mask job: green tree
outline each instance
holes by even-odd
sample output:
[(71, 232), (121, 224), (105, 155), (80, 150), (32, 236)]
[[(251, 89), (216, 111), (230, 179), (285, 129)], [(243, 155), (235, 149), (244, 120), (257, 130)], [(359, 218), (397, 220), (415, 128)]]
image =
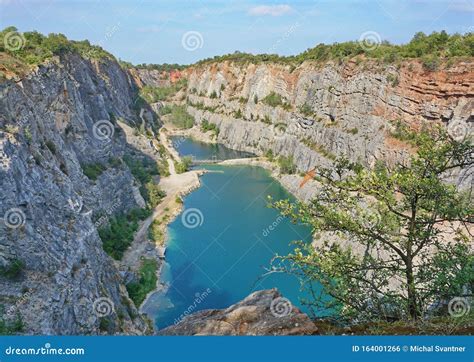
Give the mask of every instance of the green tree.
[[(273, 203), (284, 215), (311, 225), (320, 238), (316, 246), (299, 242), (294, 252), (274, 260), (283, 270), (300, 276), (303, 285), (312, 292), (312, 298), (304, 302), (314, 307), (313, 311), (336, 311), (340, 317), (374, 320), (386, 317), (417, 320), (424, 315), (431, 304), (463, 295), (463, 289), (474, 281), (474, 257), (472, 251), (474, 208), (471, 195), (460, 191), (443, 179), (453, 169), (468, 168), (474, 166), (472, 140), (455, 141), (441, 129), (437, 128), (407, 137), (418, 150), (408, 163), (391, 166), (379, 163), (371, 170), (339, 158), (333, 170), (320, 170), (316, 178), (322, 184), (318, 193), (310, 203), (293, 203), (287, 200)], [(322, 285), (326, 297), (315, 293), (314, 285)]]

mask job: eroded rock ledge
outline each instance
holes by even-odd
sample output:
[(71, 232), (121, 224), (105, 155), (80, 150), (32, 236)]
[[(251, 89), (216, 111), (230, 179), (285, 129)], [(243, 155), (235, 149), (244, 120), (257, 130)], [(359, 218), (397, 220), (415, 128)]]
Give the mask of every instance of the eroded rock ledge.
[(289, 303), (289, 301), (282, 297), (277, 289), (256, 291), (243, 300), (225, 309), (219, 310), (205, 310), (194, 313), (186, 317), (177, 324), (166, 328), (158, 332), (159, 335), (309, 335), (318, 334), (318, 329), (306, 314), (302, 313), (299, 309)]

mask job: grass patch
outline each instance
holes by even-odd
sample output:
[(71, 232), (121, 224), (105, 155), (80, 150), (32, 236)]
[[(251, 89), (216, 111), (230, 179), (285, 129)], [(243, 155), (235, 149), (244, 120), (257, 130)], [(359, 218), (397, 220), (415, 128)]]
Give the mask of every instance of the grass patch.
[(166, 195), (166, 192), (162, 190), (158, 184), (156, 184), (152, 181), (148, 182), (142, 186), (140, 191), (147, 203), (149, 208), (155, 208), (162, 200)]
[(145, 299), (147, 294), (156, 288), (157, 277), (156, 273), (158, 265), (156, 260), (152, 259), (144, 259), (140, 268), (139, 273), (140, 276), (138, 282), (134, 282), (127, 284), (127, 290), (131, 299), (133, 300), (134, 304), (138, 307), (142, 304)]

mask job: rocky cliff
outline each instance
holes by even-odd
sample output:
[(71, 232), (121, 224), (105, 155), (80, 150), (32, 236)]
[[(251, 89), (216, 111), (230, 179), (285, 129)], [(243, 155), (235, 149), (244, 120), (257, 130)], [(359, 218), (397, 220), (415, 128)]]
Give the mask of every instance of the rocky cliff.
[[(148, 140), (132, 144), (124, 126), (139, 127), (152, 129), (156, 127), (146, 107), (140, 111), (136, 106), (136, 85), (130, 76), (112, 59), (89, 60), (73, 53), (52, 59), (21, 79), (3, 81), (0, 85), (0, 216), (4, 218), (0, 226), (0, 304), (2, 308), (2, 319), (8, 323), (21, 320), (21, 332), (30, 334), (89, 334), (106, 333), (145, 334), (150, 329), (129, 298), (116, 262), (104, 252), (97, 230), (111, 216), (139, 207), (141, 202), (137, 192), (138, 185), (127, 166), (120, 160), (125, 153), (139, 157), (158, 157)], [(85, 176), (84, 166), (101, 164), (101, 171), (95, 180)]]
[(295, 307), (275, 289), (254, 292), (243, 300), (223, 310), (206, 310), (197, 312), (185, 318), (177, 324), (164, 329), (159, 332), (160, 335), (312, 335), (318, 333), (318, 329), (306, 314), (302, 313)]
[[(426, 122), (439, 122), (445, 124), (457, 137), (472, 131), (474, 116), (474, 65), (471, 61), (461, 62), (432, 71), (425, 70), (418, 60), (403, 61), (398, 65), (388, 65), (369, 60), (352, 59), (346, 62), (320, 64), (305, 62), (297, 67), (272, 63), (257, 64), (232, 62), (206, 63), (187, 70), (188, 85), (187, 89), (188, 111), (200, 122), (204, 119), (219, 126), (218, 141), (232, 148), (262, 154), (271, 149), (274, 155), (292, 156), (299, 172), (305, 172), (319, 166), (328, 166), (335, 157), (344, 156), (369, 166), (381, 159), (389, 163), (404, 159), (411, 152), (408, 146), (392, 136), (396, 122), (400, 121), (416, 129)], [(457, 184), (469, 185), (473, 178), (465, 172), (456, 176)]]

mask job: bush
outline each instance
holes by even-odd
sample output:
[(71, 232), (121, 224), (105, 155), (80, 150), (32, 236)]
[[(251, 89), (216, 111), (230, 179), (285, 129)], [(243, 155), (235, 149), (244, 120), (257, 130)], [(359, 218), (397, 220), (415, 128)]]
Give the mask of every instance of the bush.
[(137, 157), (133, 158), (129, 155), (124, 155), (123, 160), (129, 168), (133, 176), (143, 184), (152, 181), (152, 176), (160, 174), (157, 163), (152, 159), (145, 156), (143, 157)]
[(296, 171), (296, 167), (293, 162), (293, 157), (291, 156), (287, 157), (281, 156), (278, 159), (278, 164), (280, 168), (280, 172), (286, 174), (294, 174)]
[(13, 259), (6, 267), (0, 267), (0, 275), (7, 278), (12, 279), (14, 279), (18, 277), (21, 273), (25, 266), (25, 265), (21, 260), (17, 259)]
[(149, 207), (151, 208), (155, 208), (161, 201), (166, 195), (166, 193), (161, 189), (159, 185), (151, 181), (142, 186), (142, 188), (141, 192)]
[(131, 299), (133, 300), (134, 304), (138, 307), (142, 304), (146, 297), (148, 293), (152, 291), (156, 288), (157, 278), (156, 274), (158, 266), (157, 261), (153, 259), (144, 259), (140, 268), (139, 273), (140, 277), (138, 282), (134, 282), (127, 284), (127, 290)]
[(213, 131), (215, 136), (217, 137), (219, 133), (219, 129), (217, 125), (213, 123), (208, 122), (207, 120), (203, 119), (201, 123), (201, 130), (202, 132)]
[(152, 212), (148, 209), (134, 209), (125, 215), (121, 215), (111, 218), (109, 225), (98, 230), (101, 239), (103, 244), (103, 249), (114, 259), (119, 260), (122, 258), (124, 253), (133, 241), (134, 235), (138, 228), (138, 221), (143, 220), (148, 217)]
[(153, 103), (165, 100), (173, 96), (182, 89), (186, 87), (187, 81), (184, 79), (180, 79), (179, 81), (166, 87), (155, 87), (147, 85), (140, 89), (140, 96), (148, 102)]
[(187, 112), (186, 107), (185, 105), (174, 105), (170, 106), (171, 111), (169, 118), (170, 122), (174, 124), (177, 127), (181, 129), (188, 129), (193, 127), (194, 123), (194, 118)]
[(436, 71), (438, 68), (439, 64), (439, 60), (437, 57), (430, 55), (428, 56), (424, 56), (422, 59), (423, 68), (426, 70), (431, 71)]
[(176, 172), (179, 174), (183, 173), (189, 170), (189, 169), (192, 164), (192, 158), (189, 156), (185, 156), (181, 158), (181, 162), (175, 162), (175, 164)]
[(270, 149), (266, 151), (265, 155), (266, 159), (267, 157), (269, 161), (273, 161), (274, 159), (274, 155), (272, 150)]
[[(11, 322), (7, 322), (3, 317), (3, 315), (0, 318), (0, 335), (16, 335), (24, 330), (24, 323), (22, 318), (20, 314), (17, 314), (15, 319)], [(3, 314), (3, 310), (2, 313)]]
[(92, 163), (94, 164), (89, 164), (81, 165), (84, 175), (85, 175), (91, 180), (96, 181), (99, 176), (106, 170), (105, 166), (99, 163)]
[(217, 98), (217, 93), (214, 91), (213, 91), (210, 96), (211, 99), (213, 99)]

